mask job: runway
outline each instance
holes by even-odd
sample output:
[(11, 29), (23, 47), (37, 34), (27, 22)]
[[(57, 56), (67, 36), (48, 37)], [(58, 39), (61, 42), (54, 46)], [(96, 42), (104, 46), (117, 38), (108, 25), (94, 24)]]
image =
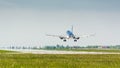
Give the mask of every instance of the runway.
[(11, 51), (16, 51), (21, 53), (25, 53), (38, 54), (120, 54), (120, 53), (116, 52), (118, 53), (114, 52), (92, 52), (78, 51), (65, 51), (51, 50), (33, 50), (21, 49), (23, 50), (19, 49), (21, 50), (13, 50)]

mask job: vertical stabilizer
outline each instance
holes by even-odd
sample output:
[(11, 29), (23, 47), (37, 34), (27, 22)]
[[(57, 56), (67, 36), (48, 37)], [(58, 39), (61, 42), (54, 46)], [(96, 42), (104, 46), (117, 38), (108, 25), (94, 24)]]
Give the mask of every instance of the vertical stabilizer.
[(71, 28), (72, 34), (73, 32), (73, 24)]

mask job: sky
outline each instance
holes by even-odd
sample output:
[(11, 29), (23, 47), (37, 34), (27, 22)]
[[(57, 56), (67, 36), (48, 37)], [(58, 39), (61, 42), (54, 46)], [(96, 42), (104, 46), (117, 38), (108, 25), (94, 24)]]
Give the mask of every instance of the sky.
[[(8, 46), (12, 45), (19, 46), (37, 46), (54, 45), (58, 44), (63, 45), (116, 45), (120, 44), (120, 26), (120, 0), (0, 0), (0, 46)], [(74, 31), (75, 35), (80, 36), (84, 34), (90, 34), (94, 33), (97, 34), (93, 37), (86, 38), (82, 38), (77, 42), (73, 42), (73, 40), (69, 40), (66, 42), (64, 42), (58, 38), (50, 37), (46, 36), (46, 34), (61, 35), (66, 35), (66, 31), (70, 29), (72, 24), (74, 27)]]

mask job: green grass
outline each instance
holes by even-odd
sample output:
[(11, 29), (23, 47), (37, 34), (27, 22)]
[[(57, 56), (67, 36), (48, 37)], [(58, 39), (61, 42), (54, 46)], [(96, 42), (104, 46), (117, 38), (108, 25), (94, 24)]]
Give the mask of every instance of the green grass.
[(85, 54), (77, 55), (79, 54), (73, 55), (63, 55), (55, 54), (57, 55), (53, 54), (52, 55), (50, 54), (0, 54), (0, 68), (120, 68), (120, 55), (118, 54), (113, 55), (111, 54), (106, 54), (108, 55), (104, 54), (103, 55), (101, 54), (102, 55), (98, 54), (100, 55)]
[(5, 50), (0, 50), (0, 54), (9, 53), (15, 53), (15, 51), (11, 51)]

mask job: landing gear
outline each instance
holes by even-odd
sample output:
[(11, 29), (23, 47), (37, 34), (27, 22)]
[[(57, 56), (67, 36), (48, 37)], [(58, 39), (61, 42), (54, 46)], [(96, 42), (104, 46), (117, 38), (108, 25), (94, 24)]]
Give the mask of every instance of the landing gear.
[(65, 42), (66, 42), (66, 39), (62, 40)]
[(60, 37), (60, 39), (63, 39), (63, 37)]
[(81, 38), (79, 37), (76, 38), (77, 40)]
[(76, 38), (74, 41), (75, 42), (77, 42)]

